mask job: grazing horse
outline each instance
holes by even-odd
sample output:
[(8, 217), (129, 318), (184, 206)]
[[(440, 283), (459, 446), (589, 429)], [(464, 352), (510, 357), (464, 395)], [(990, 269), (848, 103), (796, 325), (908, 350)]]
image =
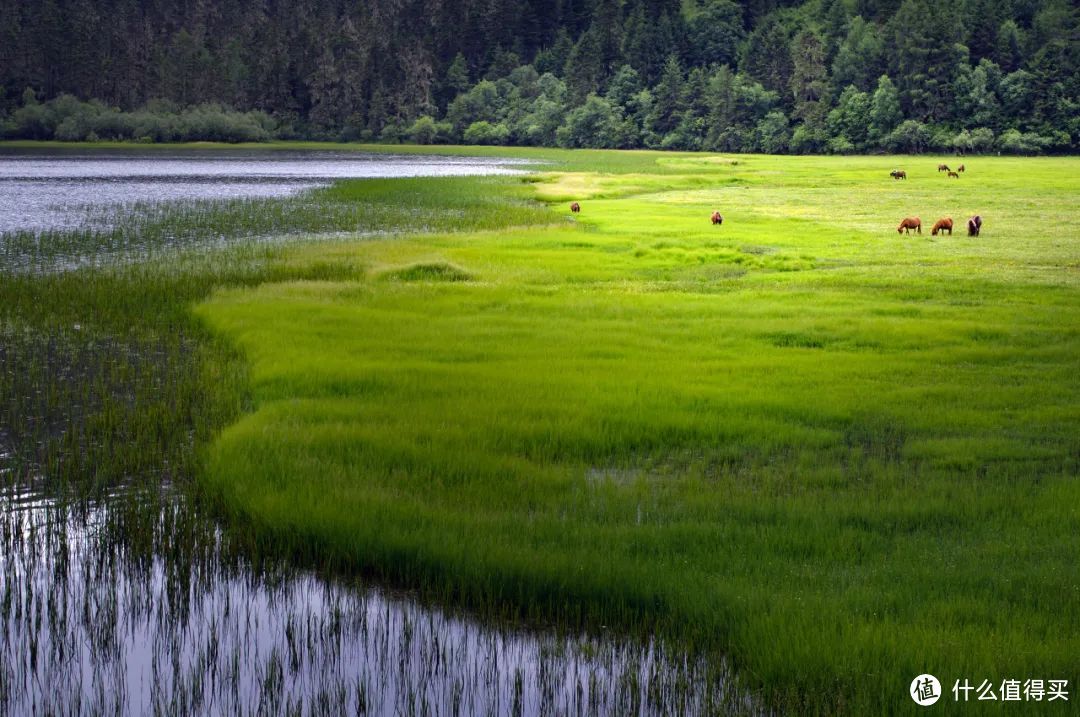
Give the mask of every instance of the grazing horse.
[(579, 213), (581, 209), (580, 205), (578, 202), (575, 202), (571, 203), (570, 208), (571, 212), (575, 213)]
[(950, 171), (949, 167), (945, 164), (939, 164), (937, 168), (937, 172), (946, 171), (946, 172)]
[(723, 218), (719, 211), (714, 211), (711, 216), (711, 223), (714, 225), (721, 225), (723, 221)]
[(967, 223), (968, 229), (968, 236), (977, 237), (979, 236), (982, 222), (981, 216), (977, 215), (970, 218)]
[(936, 236), (940, 230), (943, 234), (946, 230), (951, 237), (953, 226), (953, 221), (950, 216), (938, 220), (934, 225), (931, 233)]
[(947, 177), (950, 178), (959, 178), (959, 174), (956, 172), (952, 171), (948, 171), (947, 173)]
[(895, 179), (893, 180), (906, 179), (907, 178), (906, 171), (902, 170), (894, 170), (889, 174)]
[(965, 171), (965, 166), (962, 164), (960, 164), (957, 169), (958, 170), (956, 171), (961, 173)]
[(921, 234), (921, 220), (917, 217), (908, 217), (903, 219), (897, 229), (898, 233), (904, 233), (906, 229), (909, 234), (911, 229), (914, 229)]

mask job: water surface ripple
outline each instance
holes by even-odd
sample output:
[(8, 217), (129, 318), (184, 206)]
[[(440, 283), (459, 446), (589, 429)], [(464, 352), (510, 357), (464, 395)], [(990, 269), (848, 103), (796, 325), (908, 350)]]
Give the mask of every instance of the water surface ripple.
[(223, 548), (222, 535), (176, 497), (165, 502), (150, 530), (142, 532), (121, 516), (146, 512), (123, 491), (86, 507), (65, 508), (35, 492), (7, 488), (0, 501), (0, 715), (62, 714), (66, 715), (127, 714), (610, 715), (749, 713), (752, 703), (732, 693), (717, 666), (671, 653), (656, 641), (643, 644), (607, 636), (570, 635), (490, 624), (424, 604), (409, 594), (331, 579), (277, 565), (255, 566)]

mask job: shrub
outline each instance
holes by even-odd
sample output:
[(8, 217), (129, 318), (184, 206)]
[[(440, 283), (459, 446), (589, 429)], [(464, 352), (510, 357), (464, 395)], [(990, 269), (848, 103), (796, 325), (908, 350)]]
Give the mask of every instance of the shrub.
[(971, 131), (971, 135), (972, 151), (979, 152), (986, 152), (990, 151), (994, 143), (994, 134), (991, 129), (984, 127), (979, 127)]
[(827, 144), (827, 150), (833, 154), (849, 154), (855, 152), (855, 145), (844, 136), (838, 136), (830, 139)]
[(492, 124), (484, 120), (471, 123), (464, 133), (464, 140), (466, 144), (493, 145), (504, 144), (507, 140), (509, 136), (509, 131), (505, 124)]
[(894, 152), (921, 153), (926, 149), (931, 140), (930, 130), (922, 123), (914, 120), (905, 120), (886, 137), (885, 145), (889, 150)]
[(772, 111), (767, 114), (757, 125), (754, 131), (754, 142), (757, 149), (762, 152), (771, 154), (782, 153), (787, 151), (791, 135), (788, 126), (787, 116), (782, 111)]
[(438, 131), (435, 120), (427, 114), (416, 119), (407, 131), (409, 137), (411, 141), (417, 144), (425, 145), (434, 143), (437, 138)]
[(1022, 133), (1016, 129), (1008, 129), (998, 139), (998, 147), (1002, 152), (1017, 154), (1035, 154), (1042, 151), (1051, 144), (1052, 140), (1033, 132)]

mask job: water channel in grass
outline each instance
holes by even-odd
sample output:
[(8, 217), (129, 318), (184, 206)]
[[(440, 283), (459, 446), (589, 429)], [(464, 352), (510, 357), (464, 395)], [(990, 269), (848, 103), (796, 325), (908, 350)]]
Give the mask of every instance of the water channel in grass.
[[(724, 663), (688, 655), (656, 641), (627, 638), (596, 628), (587, 633), (491, 621), (422, 600), (418, 595), (255, 556), (206, 515), (184, 488), (146, 478), (74, 501), (63, 499), (46, 468), (31, 470), (17, 459), (19, 435), (47, 441), (71, 427), (86, 409), (61, 397), (93, 394), (60, 383), (86, 381), (102, 386), (110, 372), (94, 368), (96, 360), (140, 363), (114, 347), (101, 353), (78, 334), (12, 340), (24, 330), (0, 327), (11, 346), (0, 345), (0, 371), (17, 372), (29, 366), (46, 378), (0, 380), (0, 388), (31, 386), (45, 397), (0, 396), (1, 421), (33, 415), (39, 430), (0, 424), (0, 716), (132, 714), (592, 715), (754, 713), (759, 710), (733, 683)], [(139, 202), (296, 196), (344, 177), (467, 174), (519, 171), (502, 160), (366, 156), (347, 153), (229, 152), (38, 153), (0, 154), (0, 232), (74, 230), (88, 209)], [(166, 366), (149, 352), (146, 365)]]

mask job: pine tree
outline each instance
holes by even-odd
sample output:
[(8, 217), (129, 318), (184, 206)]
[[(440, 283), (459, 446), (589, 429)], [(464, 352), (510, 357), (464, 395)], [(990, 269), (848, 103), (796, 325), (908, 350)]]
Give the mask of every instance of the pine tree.
[(682, 104), (683, 94), (683, 71), (677, 56), (671, 54), (665, 63), (660, 80), (652, 91), (653, 105), (646, 122), (647, 129), (661, 138), (675, 129), (678, 123), (679, 115), (683, 108)]
[(860, 16), (856, 16), (850, 21), (847, 34), (841, 43), (832, 65), (832, 79), (835, 89), (853, 85), (864, 92), (872, 90), (877, 80), (885, 70), (885, 57), (884, 44), (877, 26), (865, 20)]
[(708, 3), (696, 13), (687, 25), (691, 58), (692, 63), (700, 66), (732, 64), (736, 61), (739, 44), (744, 37), (742, 9), (730, 0), (718, 0)]
[(872, 97), (869, 119), (868, 138), (870, 142), (880, 146), (890, 132), (899, 125), (903, 118), (898, 91), (888, 75), (882, 75), (879, 79), (876, 89)]
[(803, 122), (796, 130), (792, 139), (792, 149), (799, 152), (820, 151), (824, 146), (826, 139), (826, 118), (829, 108), (827, 75), (825, 67), (825, 48), (819, 37), (811, 31), (803, 31), (794, 40), (791, 47), (793, 68), (790, 86), (794, 104), (793, 116)]
[(967, 48), (958, 43), (957, 21), (948, 0), (905, 0), (890, 22), (887, 34), (891, 51), (889, 69), (889, 74), (897, 79), (902, 104), (908, 116), (924, 122), (948, 119), (952, 106), (951, 89), (958, 70), (967, 60)]
[(793, 70), (790, 47), (791, 35), (775, 14), (770, 16), (750, 34), (744, 48), (739, 68), (762, 84), (766, 88), (776, 92), (785, 98), (790, 98), (790, 83)]
[(1022, 65), (1024, 40), (1020, 29), (1014, 20), (1010, 19), (1003, 22), (997, 33), (993, 55), (994, 61), (1006, 72), (1014, 71)]

